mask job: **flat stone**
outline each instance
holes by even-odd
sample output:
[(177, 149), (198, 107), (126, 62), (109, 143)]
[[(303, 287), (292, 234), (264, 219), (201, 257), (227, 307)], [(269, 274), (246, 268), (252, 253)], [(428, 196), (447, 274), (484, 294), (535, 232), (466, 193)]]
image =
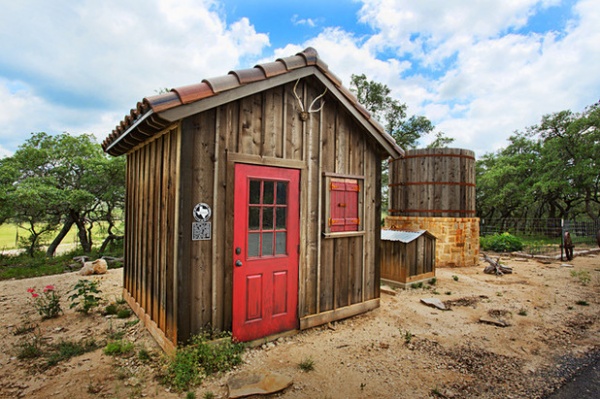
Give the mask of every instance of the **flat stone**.
[(440, 299), (436, 298), (423, 298), (419, 300), (424, 304), (431, 307), (434, 307), (441, 310), (448, 310), (448, 309), (445, 305)]
[(253, 372), (251, 373), (241, 373), (230, 378), (227, 382), (229, 393), (229, 398), (240, 398), (252, 395), (267, 395), (281, 391), (291, 386), (293, 382), (291, 378), (280, 374), (268, 372)]
[(511, 324), (504, 320), (487, 317), (484, 316), (479, 319), (479, 322), (487, 324), (494, 325), (500, 327), (507, 327), (511, 325)]

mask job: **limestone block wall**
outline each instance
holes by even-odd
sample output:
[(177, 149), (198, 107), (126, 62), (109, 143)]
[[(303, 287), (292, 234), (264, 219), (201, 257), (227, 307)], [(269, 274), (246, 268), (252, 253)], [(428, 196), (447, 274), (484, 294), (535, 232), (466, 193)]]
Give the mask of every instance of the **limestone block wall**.
[(388, 216), (385, 221), (385, 228), (397, 230), (426, 230), (437, 238), (436, 245), (436, 267), (459, 267), (474, 266), (478, 264), (479, 260), (479, 218), (432, 217)]

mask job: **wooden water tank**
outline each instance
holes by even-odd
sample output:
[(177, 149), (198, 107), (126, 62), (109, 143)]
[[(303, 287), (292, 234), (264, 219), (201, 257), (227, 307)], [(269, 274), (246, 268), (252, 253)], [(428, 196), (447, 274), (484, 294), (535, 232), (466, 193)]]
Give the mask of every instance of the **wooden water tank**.
[(390, 161), (389, 174), (389, 214), (393, 216), (438, 217), (475, 217), (475, 155), (472, 150), (449, 148), (407, 150), (404, 158)]

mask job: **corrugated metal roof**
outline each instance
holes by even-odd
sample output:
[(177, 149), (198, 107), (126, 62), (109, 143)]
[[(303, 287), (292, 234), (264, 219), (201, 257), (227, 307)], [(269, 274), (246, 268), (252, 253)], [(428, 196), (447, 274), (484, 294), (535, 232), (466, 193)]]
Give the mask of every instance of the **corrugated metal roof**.
[[(229, 74), (204, 80), (200, 83), (172, 89), (170, 92), (144, 98), (116, 127), (102, 143), (103, 149), (112, 155), (120, 155), (127, 152), (140, 142), (147, 140), (167, 127), (172, 123), (164, 112), (209, 98), (215, 97), (222, 93), (304, 68), (309, 67), (316, 67), (350, 103), (366, 120), (367, 124), (371, 126), (379, 140), (393, 157), (403, 156), (403, 151), (378, 122), (374, 120), (366, 109), (359, 104), (357, 98), (341, 84), (341, 80), (330, 71), (327, 64), (321, 60), (315, 48), (310, 47), (294, 56), (276, 59), (276, 61), (257, 65), (253, 68), (228, 72)], [(134, 136), (132, 140), (127, 140), (127, 136)]]
[(426, 230), (409, 231), (395, 230), (381, 230), (381, 240), (388, 241), (397, 241), (405, 243), (409, 243), (427, 232)]

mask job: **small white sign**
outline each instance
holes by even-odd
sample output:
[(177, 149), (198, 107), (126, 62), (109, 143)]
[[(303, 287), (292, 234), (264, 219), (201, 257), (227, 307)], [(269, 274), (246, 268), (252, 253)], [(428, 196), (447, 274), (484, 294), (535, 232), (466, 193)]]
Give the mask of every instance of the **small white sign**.
[(192, 241), (205, 240), (211, 240), (211, 222), (192, 222)]
[(193, 216), (197, 222), (207, 222), (211, 219), (212, 211), (209, 205), (205, 203), (198, 203), (194, 208), (193, 212)]

